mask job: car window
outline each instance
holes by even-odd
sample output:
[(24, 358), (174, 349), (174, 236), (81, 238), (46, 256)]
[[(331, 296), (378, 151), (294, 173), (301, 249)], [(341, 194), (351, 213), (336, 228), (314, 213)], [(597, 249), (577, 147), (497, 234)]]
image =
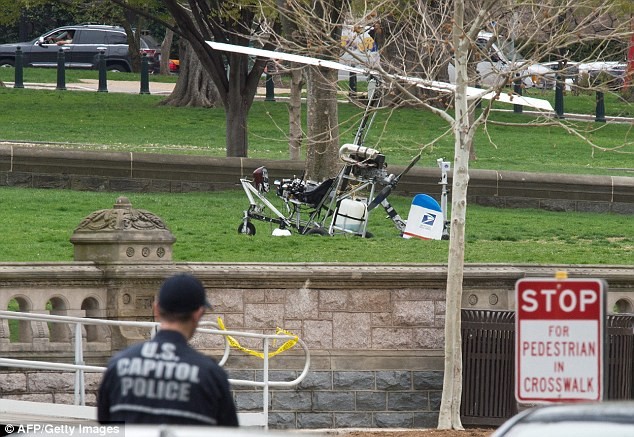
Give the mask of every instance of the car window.
[(121, 32), (107, 32), (108, 44), (117, 45), (115, 44), (120, 44), (127, 45), (128, 43), (126, 34)]
[(78, 31), (79, 36), (76, 36), (75, 43), (84, 44), (107, 44), (106, 36), (106, 32), (98, 30), (93, 30), (83, 29)]
[(73, 39), (73, 35), (74, 31), (67, 29), (58, 29), (44, 36), (44, 44), (57, 44), (58, 41), (69, 40), (69, 41)]

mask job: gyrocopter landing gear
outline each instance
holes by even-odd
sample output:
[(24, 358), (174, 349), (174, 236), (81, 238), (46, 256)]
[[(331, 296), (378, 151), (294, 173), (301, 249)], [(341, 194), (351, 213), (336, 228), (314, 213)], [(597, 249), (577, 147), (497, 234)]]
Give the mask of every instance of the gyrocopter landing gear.
[(243, 221), (238, 227), (238, 232), (239, 234), (250, 235), (252, 236), (256, 234), (256, 229), (254, 225), (254, 224), (249, 221)]

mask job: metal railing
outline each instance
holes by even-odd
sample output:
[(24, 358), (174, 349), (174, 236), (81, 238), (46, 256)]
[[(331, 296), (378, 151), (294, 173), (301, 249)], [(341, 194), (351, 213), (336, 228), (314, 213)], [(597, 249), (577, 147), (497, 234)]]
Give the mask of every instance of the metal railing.
[[(262, 381), (239, 379), (229, 379), (230, 384), (238, 386), (260, 387), (263, 391), (263, 419), (261, 425), (268, 428), (269, 389), (277, 387), (293, 387), (300, 383), (307, 375), (310, 365), (310, 353), (305, 343), (298, 337), (286, 334), (265, 334), (219, 329), (217, 324), (205, 321), (200, 323), (197, 333), (219, 335), (224, 336), (224, 352), (218, 364), (223, 367), (229, 358), (231, 349), (227, 336), (263, 339), (263, 350)], [(48, 323), (61, 323), (73, 325), (74, 353), (74, 364), (6, 358), (0, 356), (0, 366), (19, 368), (26, 368), (48, 370), (75, 371), (74, 399), (75, 405), (85, 405), (86, 396), (85, 389), (85, 372), (104, 372), (107, 367), (86, 365), (84, 361), (82, 329), (85, 325), (92, 325), (148, 328), (152, 337), (157, 333), (159, 322), (120, 321), (100, 319), (6, 311), (0, 311), (0, 319), (47, 322)], [(303, 369), (298, 377), (290, 381), (271, 381), (269, 377), (269, 350), (271, 341), (282, 340), (295, 340), (303, 349), (305, 360)], [(204, 326), (211, 326), (216, 327), (211, 329)]]
[[(462, 309), (462, 328), (463, 384), (461, 408), (462, 424), (482, 426), (498, 426), (518, 412), (518, 406), (514, 394), (515, 372), (515, 311), (475, 309)], [(605, 386), (604, 399), (634, 399), (634, 314), (607, 314), (606, 319), (605, 356), (604, 374)]]

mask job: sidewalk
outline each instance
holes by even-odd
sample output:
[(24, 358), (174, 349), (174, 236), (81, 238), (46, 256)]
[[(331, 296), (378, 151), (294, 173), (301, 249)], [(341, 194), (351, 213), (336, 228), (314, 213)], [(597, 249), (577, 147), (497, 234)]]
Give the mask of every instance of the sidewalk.
[[(131, 94), (140, 93), (140, 81), (134, 81), (107, 80), (107, 90), (111, 93), (127, 93)], [(96, 92), (99, 87), (99, 81), (96, 79), (82, 79), (78, 82), (67, 82), (65, 85), (67, 90), (76, 91), (91, 91)], [(176, 84), (174, 83), (153, 82), (150, 76), (149, 87), (150, 94), (159, 95), (170, 95)], [(55, 90), (58, 84), (54, 83), (38, 83), (24, 82), (24, 88), (35, 89), (48, 89)], [(266, 93), (266, 89), (260, 86), (257, 91), (257, 96), (265, 97)], [(291, 90), (283, 88), (276, 88), (276, 92), (281, 93), (289, 94)], [(14, 87), (14, 82), (4, 82), (8, 89)]]
[[(127, 81), (107, 80), (107, 86), (108, 92), (121, 93), (140, 93), (140, 82), (136, 81)], [(78, 91), (97, 91), (99, 87), (99, 81), (96, 79), (81, 79), (80, 82), (67, 82), (65, 85), (67, 90)], [(150, 79), (149, 88), (151, 94), (165, 95), (169, 94), (173, 91), (175, 84), (171, 83), (152, 82)], [(24, 82), (24, 88), (35, 89), (56, 89), (57, 83), (38, 83)], [(13, 87), (15, 82), (5, 82), (6, 87)]]

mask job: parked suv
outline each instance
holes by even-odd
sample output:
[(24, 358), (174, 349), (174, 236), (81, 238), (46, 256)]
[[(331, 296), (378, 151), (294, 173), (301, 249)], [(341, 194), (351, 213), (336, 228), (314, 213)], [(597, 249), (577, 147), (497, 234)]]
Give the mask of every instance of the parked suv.
[[(101, 25), (74, 25), (61, 27), (48, 32), (29, 42), (5, 44), (0, 45), (0, 67), (14, 66), (16, 48), (20, 47), (23, 53), (23, 65), (33, 67), (56, 67), (58, 51), (62, 49), (65, 53), (65, 66), (69, 68), (98, 69), (98, 55), (100, 50), (104, 50), (107, 69), (111, 71), (119, 71), (128, 72), (132, 71), (130, 58), (128, 51), (127, 35), (122, 27)], [(146, 53), (149, 59), (150, 71), (159, 71), (160, 48), (154, 39), (150, 36), (141, 35), (141, 52)]]

